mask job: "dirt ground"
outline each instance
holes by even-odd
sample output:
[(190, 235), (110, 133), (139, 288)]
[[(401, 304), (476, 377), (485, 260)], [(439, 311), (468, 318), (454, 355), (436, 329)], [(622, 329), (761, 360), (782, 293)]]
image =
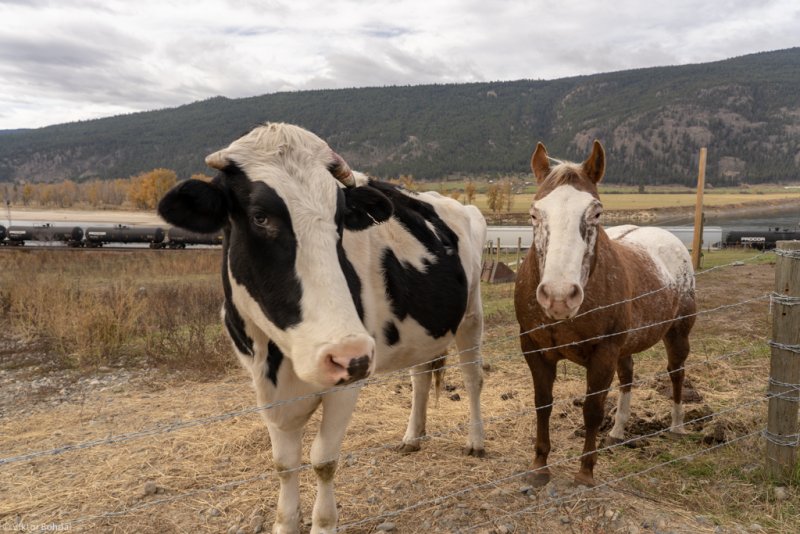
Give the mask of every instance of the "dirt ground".
[[(505, 307), (487, 314), (483, 406), (487, 437), (487, 458), (462, 456), (468, 408), (459, 371), (449, 370), (446, 390), (429, 411), (428, 438), (420, 452), (402, 455), (394, 450), (403, 435), (410, 406), (410, 381), (405, 374), (389, 376), (365, 387), (346, 437), (336, 481), (341, 527), (348, 532), (625, 532), (798, 532), (797, 488), (776, 489), (759, 478), (764, 444), (757, 434), (766, 420), (765, 386), (768, 373), (768, 300), (762, 300), (699, 315), (687, 372), (693, 395), (688, 418), (718, 413), (692, 426), (689, 438), (676, 441), (659, 434), (601, 453), (596, 473), (600, 486), (590, 489), (571, 485), (582, 443), (580, 398), (585, 386), (582, 369), (568, 364), (559, 368), (551, 428), (554, 481), (542, 489), (529, 487), (519, 475), (532, 466), (534, 417), (531, 379), (518, 347), (516, 322)], [(241, 413), (255, 404), (248, 378), (240, 371), (200, 381), (154, 369), (99, 368), (91, 377), (51, 368), (45, 351), (7, 339), (0, 344), (0, 530), (138, 533), (205, 532), (253, 533), (270, 530), (278, 491), (266, 429), (257, 413)], [(660, 345), (638, 356), (629, 437), (662, 431), (667, 426), (671, 402), (662, 394), (666, 361)], [(698, 275), (699, 309), (708, 310), (771, 292), (774, 266), (745, 264)], [(311, 469), (303, 470), (301, 478), (303, 516), (309, 519), (315, 486)], [(513, 283), (489, 288), (500, 299), (512, 297)], [(316, 428), (312, 424), (305, 438), (304, 460)], [(609, 404), (615, 405), (616, 392), (610, 393)]]

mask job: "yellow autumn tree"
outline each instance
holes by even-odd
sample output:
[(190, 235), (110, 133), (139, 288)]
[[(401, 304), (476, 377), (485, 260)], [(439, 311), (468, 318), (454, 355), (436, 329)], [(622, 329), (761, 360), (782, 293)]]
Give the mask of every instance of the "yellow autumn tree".
[(465, 184), (465, 197), (466, 195), (465, 202), (467, 204), (473, 204), (475, 197), (477, 188), (475, 184), (471, 179)]
[(176, 173), (169, 169), (159, 168), (139, 175), (132, 178), (128, 191), (128, 198), (138, 209), (154, 209), (163, 196), (177, 181)]

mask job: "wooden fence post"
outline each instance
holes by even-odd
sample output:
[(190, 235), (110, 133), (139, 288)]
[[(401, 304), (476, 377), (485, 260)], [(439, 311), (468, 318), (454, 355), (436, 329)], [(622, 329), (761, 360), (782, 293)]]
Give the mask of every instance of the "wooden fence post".
[(780, 481), (788, 482), (793, 473), (800, 436), (798, 432), (798, 410), (800, 400), (800, 241), (778, 241), (776, 250), (775, 287), (771, 302), (772, 312), (772, 331), (769, 388), (768, 422), (766, 433), (766, 468), (769, 475)]
[(697, 187), (695, 212), (693, 241), (692, 248), (692, 261), (694, 270), (697, 271), (700, 267), (700, 260), (702, 253), (703, 214), (703, 199), (706, 165), (707, 151), (706, 147), (702, 147), (700, 152), (699, 161), (699, 167)]

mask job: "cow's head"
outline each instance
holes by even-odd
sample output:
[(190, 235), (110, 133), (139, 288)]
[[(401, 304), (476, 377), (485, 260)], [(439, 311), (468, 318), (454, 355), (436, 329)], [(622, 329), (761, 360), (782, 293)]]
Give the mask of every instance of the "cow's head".
[(304, 381), (325, 387), (349, 382), (368, 376), (374, 368), (374, 341), (361, 322), (360, 281), (344, 254), (341, 241), (344, 229), (361, 230), (391, 217), (392, 205), (386, 197), (368, 184), (363, 175), (355, 176), (344, 160), (317, 136), (299, 127), (282, 124), (268, 124), (256, 128), (227, 147), (208, 156), (205, 163), (221, 172), (210, 182), (188, 179), (169, 191), (159, 204), (159, 213), (168, 223), (197, 232), (226, 230), (224, 275), (230, 283), (230, 296), (236, 308), (271, 339), (291, 361), (297, 375)]

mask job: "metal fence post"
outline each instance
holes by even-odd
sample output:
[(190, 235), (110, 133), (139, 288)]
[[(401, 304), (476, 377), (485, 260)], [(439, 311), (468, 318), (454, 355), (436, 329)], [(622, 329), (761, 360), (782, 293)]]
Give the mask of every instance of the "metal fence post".
[(771, 359), (770, 363), (768, 419), (766, 436), (766, 468), (768, 474), (781, 481), (789, 481), (794, 469), (800, 437), (798, 433), (798, 408), (800, 404), (800, 241), (778, 241), (776, 250), (775, 289), (771, 299), (772, 321)]

